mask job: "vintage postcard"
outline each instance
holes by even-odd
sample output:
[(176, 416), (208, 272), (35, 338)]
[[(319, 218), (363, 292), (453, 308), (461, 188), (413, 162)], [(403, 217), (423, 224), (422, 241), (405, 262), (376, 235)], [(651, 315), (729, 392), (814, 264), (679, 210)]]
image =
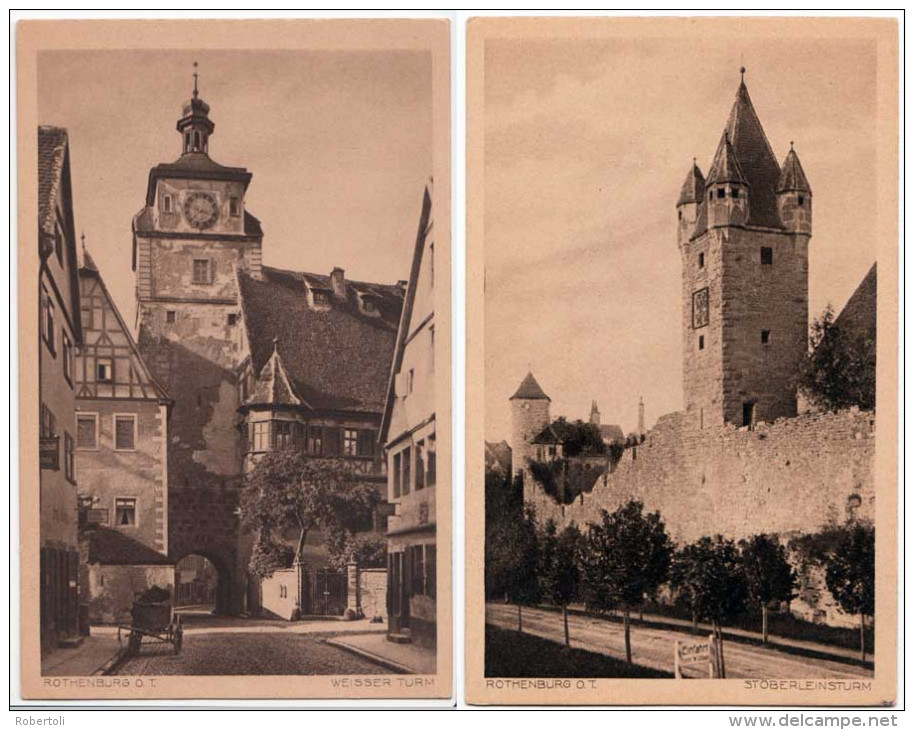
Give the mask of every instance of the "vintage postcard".
[(451, 602), (449, 23), (445, 20), (324, 21), (23, 22), (18, 27), (19, 279), (21, 485), (21, 694), (29, 699), (252, 698), (438, 698), (452, 695)]
[(898, 25), (891, 19), (534, 19), (471, 20), (468, 31), (468, 485), (467, 698), (471, 703), (890, 705), (896, 696), (897, 580)]

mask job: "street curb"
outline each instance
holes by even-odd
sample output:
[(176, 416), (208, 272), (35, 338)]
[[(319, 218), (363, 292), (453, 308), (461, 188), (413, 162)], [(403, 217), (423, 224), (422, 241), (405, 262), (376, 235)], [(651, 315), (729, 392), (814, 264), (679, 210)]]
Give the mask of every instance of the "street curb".
[(128, 647), (124, 646), (110, 659), (103, 664), (103, 665), (93, 672), (91, 676), (106, 676), (114, 672), (128, 657)]
[(415, 670), (391, 660), (385, 658), (373, 653), (347, 644), (343, 642), (332, 639), (325, 639), (324, 642), (329, 645), (339, 648), (361, 657), (381, 666), (385, 667), (398, 674), (418, 674)]

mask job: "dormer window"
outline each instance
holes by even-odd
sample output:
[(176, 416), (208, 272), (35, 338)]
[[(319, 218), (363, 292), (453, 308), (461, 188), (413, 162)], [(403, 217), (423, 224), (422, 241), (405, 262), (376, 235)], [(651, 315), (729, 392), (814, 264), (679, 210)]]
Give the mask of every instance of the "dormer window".
[(373, 301), (369, 300), (363, 300), (363, 309), (367, 312), (372, 313), (376, 311), (376, 307)]
[(717, 189), (717, 197), (718, 199), (722, 199), (726, 197), (726, 189), (722, 187), (721, 187)]
[(312, 295), (313, 297), (314, 304), (318, 306), (324, 306), (329, 304), (329, 298), (327, 293), (322, 291), (314, 291)]
[(740, 190), (738, 186), (734, 186), (731, 190), (731, 197), (734, 199), (738, 199), (740, 196)]

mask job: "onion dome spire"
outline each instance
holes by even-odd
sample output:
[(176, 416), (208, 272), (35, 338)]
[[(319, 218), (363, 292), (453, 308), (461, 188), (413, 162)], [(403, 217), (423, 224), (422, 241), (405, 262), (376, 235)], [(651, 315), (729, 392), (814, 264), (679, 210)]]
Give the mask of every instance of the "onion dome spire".
[(176, 127), (178, 132), (182, 134), (183, 142), (183, 154), (194, 153), (208, 154), (208, 138), (213, 133), (215, 125), (208, 116), (211, 107), (199, 96), (197, 64), (195, 60), (193, 64), (194, 70), (194, 85), (191, 98), (183, 104), (182, 116), (178, 121)]

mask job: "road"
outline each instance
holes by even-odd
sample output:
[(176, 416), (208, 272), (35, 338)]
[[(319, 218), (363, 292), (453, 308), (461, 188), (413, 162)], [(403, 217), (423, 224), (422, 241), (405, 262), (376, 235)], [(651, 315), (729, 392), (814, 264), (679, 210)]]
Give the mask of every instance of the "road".
[(302, 632), (300, 626), (281, 621), (199, 616), (191, 616), (186, 622), (182, 651), (176, 656), (170, 644), (144, 643), (138, 656), (130, 658), (115, 671), (117, 675), (335, 675), (389, 674), (390, 670), (337, 647), (329, 646), (322, 639), (331, 635), (326, 633)]
[[(808, 678), (873, 678), (872, 670), (835, 661), (791, 655), (773, 649), (726, 641), (724, 650), (727, 678), (797, 679)], [(621, 623), (578, 615), (569, 615), (571, 646), (624, 659), (624, 631)], [(637, 664), (669, 672), (673, 672), (673, 656), (675, 640), (690, 637), (683, 632), (638, 626), (635, 621), (631, 628), (632, 660)], [(539, 609), (523, 608), (523, 632), (558, 642), (564, 642), (561, 614)], [(517, 629), (517, 607), (508, 605), (488, 604), (486, 608), (486, 622), (501, 628)]]

